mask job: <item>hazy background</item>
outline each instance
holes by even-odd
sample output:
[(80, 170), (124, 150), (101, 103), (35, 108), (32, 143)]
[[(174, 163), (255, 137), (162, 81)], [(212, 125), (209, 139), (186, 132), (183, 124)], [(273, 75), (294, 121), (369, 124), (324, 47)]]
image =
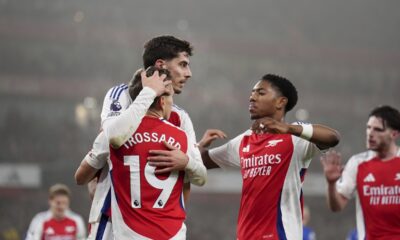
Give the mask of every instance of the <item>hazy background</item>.
[[(193, 77), (188, 83), (183, 93), (175, 98), (175, 102), (186, 109), (191, 116), (199, 140), (206, 128), (221, 128), (232, 138), (249, 127), (248, 100), (251, 88), (264, 73), (280, 74), (288, 78), (297, 86), (300, 98), (296, 108), (286, 117), (290, 123), (298, 118), (315, 123), (322, 123), (338, 129), (343, 136), (338, 148), (346, 159), (353, 154), (364, 150), (365, 125), (369, 111), (379, 104), (389, 104), (399, 108), (400, 70), (400, 2), (396, 0), (350, 0), (322, 1), (310, 0), (288, 1), (253, 0), (249, 1), (173, 0), (164, 1), (102, 0), (0, 0), (0, 239), (22, 239), (32, 218), (36, 213), (47, 209), (47, 188), (58, 181), (68, 184), (73, 190), (72, 209), (87, 218), (90, 204), (86, 188), (75, 186), (73, 178), (74, 171), (91, 146), (100, 126), (99, 114), (105, 93), (112, 85), (129, 81), (133, 72), (141, 66), (141, 55), (144, 42), (157, 35), (171, 34), (191, 41), (196, 49), (191, 61)], [(236, 173), (213, 170), (205, 190), (195, 189), (188, 206), (188, 239), (235, 239), (235, 228), (240, 196), (240, 176)], [(312, 164), (306, 184), (305, 201), (310, 207), (312, 216), (310, 226), (315, 229), (318, 239), (345, 239), (347, 232), (355, 226), (353, 201), (343, 213), (330, 214), (325, 204), (324, 187), (319, 161), (317, 157)]]

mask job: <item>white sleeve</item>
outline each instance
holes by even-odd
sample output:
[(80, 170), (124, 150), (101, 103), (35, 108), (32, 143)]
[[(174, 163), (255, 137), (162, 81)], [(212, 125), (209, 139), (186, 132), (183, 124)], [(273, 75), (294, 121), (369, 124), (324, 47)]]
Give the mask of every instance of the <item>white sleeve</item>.
[[(302, 138), (292, 135), (295, 147), (295, 151), (300, 154), (301, 158), (301, 163), (300, 163), (302, 168), (308, 168), (313, 158), (316, 154), (321, 153), (321, 151), (316, 144)], [(311, 125), (310, 123), (306, 123), (298, 121), (291, 124), (296, 125)], [(327, 151), (329, 149), (327, 149), (323, 151)]]
[(188, 140), (188, 153), (189, 161), (185, 169), (185, 173), (186, 173), (188, 178), (191, 183), (198, 186), (202, 186), (205, 184), (207, 176), (207, 172), (206, 168), (203, 163), (199, 149), (194, 145), (196, 144), (189, 139)]
[(293, 136), (295, 143), (295, 147), (294, 145), (295, 152), (299, 153), (301, 157), (300, 156), (301, 164), (301, 168), (308, 168), (310, 164), (310, 163), (315, 155), (321, 152), (319, 148), (313, 143), (293, 135), (292, 138)]
[(192, 121), (191, 120), (188, 114), (188, 113), (183, 110), (180, 110), (181, 114), (180, 116), (181, 118), (181, 124), (180, 128), (184, 131), (190, 140), (194, 143), (198, 142), (197, 141), (195, 132)]
[(120, 84), (122, 85), (115, 86), (108, 90), (108, 91), (104, 99), (102, 108), (101, 117), (101, 125), (103, 125), (104, 121), (115, 117), (120, 115), (124, 110), (128, 108), (132, 101), (129, 94), (128, 86), (125, 84)]
[(356, 190), (356, 181), (358, 166), (359, 163), (356, 156), (352, 156), (348, 161), (346, 164), (341, 177), (336, 183), (336, 188), (338, 192), (348, 199), (350, 199), (353, 197)]
[(151, 104), (152, 104), (156, 96), (156, 92), (148, 87), (144, 87), (133, 103), (124, 111), (120, 115), (108, 120), (103, 122), (103, 129), (107, 138), (107, 139), (112, 146), (117, 148), (123, 145), (136, 130)]
[(85, 161), (92, 167), (96, 169), (102, 169), (106, 164), (108, 159), (109, 153), (109, 145), (106, 137), (103, 131), (99, 133), (94, 142), (91, 150), (84, 158)]
[(244, 134), (241, 134), (220, 147), (217, 147), (209, 150), (209, 155), (212, 160), (220, 167), (224, 169), (235, 168), (240, 168), (240, 157), (239, 152), (240, 144)]
[(41, 236), (43, 231), (43, 213), (38, 213), (40, 214), (35, 215), (30, 224), (27, 232), (25, 240), (41, 240)]

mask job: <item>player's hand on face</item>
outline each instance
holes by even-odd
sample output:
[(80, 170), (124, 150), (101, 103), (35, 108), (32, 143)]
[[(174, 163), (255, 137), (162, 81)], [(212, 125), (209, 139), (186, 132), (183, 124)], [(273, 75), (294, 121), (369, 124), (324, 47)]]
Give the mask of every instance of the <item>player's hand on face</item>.
[(165, 73), (160, 76), (158, 71), (155, 71), (152, 76), (147, 77), (146, 75), (146, 71), (142, 71), (141, 73), (142, 85), (144, 87), (149, 87), (154, 90), (157, 94), (158, 97), (167, 91), (166, 85), (170, 84), (173, 82), (170, 80), (164, 81), (164, 80), (166, 77)]
[(207, 129), (202, 138), (198, 143), (199, 146), (205, 148), (209, 147), (212, 142), (217, 139), (223, 139), (227, 138), (227, 136), (223, 131), (216, 129)]
[(188, 163), (189, 159), (187, 155), (177, 148), (171, 145), (164, 141), (164, 145), (166, 146), (168, 150), (150, 150), (150, 155), (148, 158), (149, 165), (156, 167), (155, 173), (157, 174), (168, 173), (175, 170), (180, 171), (185, 169)]
[(343, 167), (341, 163), (341, 154), (333, 150), (330, 150), (321, 156), (320, 159), (323, 169), (326, 178), (329, 183), (333, 183), (337, 181), (341, 176), (343, 169)]
[(289, 132), (289, 125), (283, 122), (278, 121), (274, 119), (267, 117), (256, 120), (256, 121), (253, 122), (251, 129), (256, 133), (261, 134), (259, 133), (264, 133), (269, 132), (267, 133), (281, 134), (285, 134)]

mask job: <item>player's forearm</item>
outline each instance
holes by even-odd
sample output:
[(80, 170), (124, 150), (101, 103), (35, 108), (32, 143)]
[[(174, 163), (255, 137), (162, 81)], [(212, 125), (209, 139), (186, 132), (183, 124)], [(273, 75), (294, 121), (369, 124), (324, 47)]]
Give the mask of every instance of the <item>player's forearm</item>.
[[(333, 129), (326, 126), (317, 124), (313, 124), (312, 127), (312, 135), (311, 133), (308, 140), (314, 143), (321, 149), (325, 149), (336, 146), (339, 142), (340, 140), (340, 136), (339, 132)], [(300, 137), (307, 138), (307, 136), (304, 137), (304, 131), (306, 127), (307, 126), (299, 125), (290, 125), (289, 128), (289, 133)]]
[(81, 163), (75, 174), (75, 180), (78, 185), (82, 185), (86, 184), (92, 180), (95, 176), (95, 175), (98, 170), (99, 169), (94, 168), (88, 164), (86, 160), (84, 159)]
[(118, 148), (124, 144), (132, 135), (136, 130), (151, 104), (152, 104), (156, 96), (156, 92), (150, 88), (145, 87), (140, 93), (132, 104), (120, 115), (111, 119), (106, 120), (103, 124), (103, 128), (105, 132), (107, 138), (112, 147)]
[(200, 147), (199, 147), (201, 154), (201, 156), (203, 163), (207, 169), (219, 168), (219, 166), (213, 161), (209, 155), (208, 149), (207, 149)]
[(328, 183), (327, 199), (328, 207), (329, 207), (331, 211), (336, 212), (343, 210), (344, 208), (347, 204), (348, 200), (339, 193), (337, 192), (335, 183)]
[(203, 186), (206, 182), (207, 176), (207, 172), (206, 168), (201, 161), (196, 160), (190, 157), (187, 165), (185, 169), (186, 174), (188, 174), (188, 177), (191, 183), (198, 186)]

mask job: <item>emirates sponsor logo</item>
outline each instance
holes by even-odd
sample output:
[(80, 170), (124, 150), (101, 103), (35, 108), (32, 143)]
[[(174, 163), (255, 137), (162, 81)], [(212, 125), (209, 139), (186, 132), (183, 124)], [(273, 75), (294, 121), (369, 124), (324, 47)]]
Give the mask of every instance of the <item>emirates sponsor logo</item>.
[(268, 141), (268, 145), (265, 146), (267, 147), (273, 147), (277, 146), (278, 143), (283, 142), (283, 139), (279, 139), (277, 140), (272, 140)]
[(268, 176), (270, 175), (272, 170), (272, 166), (281, 163), (282, 159), (280, 154), (271, 154), (269, 155), (267, 154), (259, 156), (255, 156), (254, 153), (251, 157), (247, 158), (241, 158), (241, 166), (243, 170), (242, 177), (243, 175), (243, 179), (252, 178), (259, 176)]
[(369, 173), (364, 179), (363, 181), (366, 182), (375, 182), (375, 178), (373, 174), (371, 173)]
[(400, 205), (400, 185), (388, 186), (386, 186), (382, 184), (383, 185), (377, 186), (371, 186), (367, 185), (363, 186), (363, 191), (364, 197), (367, 197), (370, 205)]

